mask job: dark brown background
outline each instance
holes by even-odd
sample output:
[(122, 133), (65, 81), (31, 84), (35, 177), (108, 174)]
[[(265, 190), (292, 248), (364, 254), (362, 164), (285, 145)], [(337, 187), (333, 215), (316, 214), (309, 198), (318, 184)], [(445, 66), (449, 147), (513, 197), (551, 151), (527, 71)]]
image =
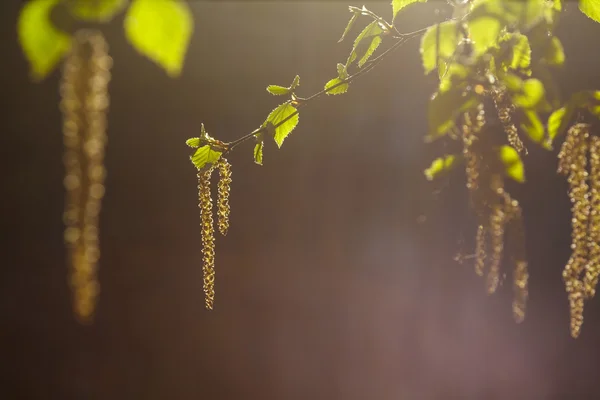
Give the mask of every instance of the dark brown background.
[[(600, 397), (597, 381), (600, 362), (600, 298), (586, 305), (586, 321), (579, 341), (569, 338), (568, 307), (560, 272), (569, 255), (570, 230), (566, 182), (555, 174), (555, 155), (532, 148), (526, 162), (529, 185), (512, 189), (524, 206), (531, 273), (529, 312), (523, 325), (516, 325), (511, 318), (511, 285), (504, 285), (498, 294), (489, 297), (471, 265), (451, 261), (464, 235), (468, 252), (474, 227), (465, 206), (465, 191), (459, 177), (450, 188), (425, 182), (421, 170), (444, 148), (422, 144), (426, 123), (425, 106), (436, 82), (422, 75), (416, 39), (353, 85), (346, 96), (324, 98), (302, 111), (299, 126), (278, 151), (273, 144), (266, 147), (264, 168), (252, 164), (252, 145), (244, 146), (229, 157), (233, 165), (232, 224), (228, 237), (217, 239), (217, 298), (214, 312), (203, 310), (199, 217), (195, 175), (184, 140), (198, 134), (201, 121), (216, 138), (229, 141), (256, 128), (278, 102), (264, 90), (268, 84), (287, 84), (298, 73), (301, 77), (300, 95), (311, 95), (335, 74), (335, 63), (345, 61), (349, 43), (336, 44), (348, 18), (347, 2), (191, 2), (196, 25), (182, 77), (176, 81), (132, 49), (123, 37), (121, 17), (106, 31), (114, 61), (107, 165), (109, 173), (101, 223), (101, 298), (94, 326), (80, 327), (72, 318), (62, 237), (63, 175), (57, 71), (40, 85), (29, 82), (26, 62), (17, 44), (15, 24), (21, 2), (5, 2), (2, 17), (2, 97), (6, 114), (2, 121), (3, 255), (0, 284), (0, 397), (4, 399), (303, 399), (331, 400), (372, 399), (588, 399)], [(599, 25), (587, 20), (570, 1), (559, 34), (566, 47), (568, 65), (557, 74), (565, 93), (584, 88), (600, 88)], [(449, 15), (444, 1), (415, 6), (400, 19), (403, 32), (424, 27)], [(366, 6), (389, 17), (391, 10), (387, 1), (367, 2)]]

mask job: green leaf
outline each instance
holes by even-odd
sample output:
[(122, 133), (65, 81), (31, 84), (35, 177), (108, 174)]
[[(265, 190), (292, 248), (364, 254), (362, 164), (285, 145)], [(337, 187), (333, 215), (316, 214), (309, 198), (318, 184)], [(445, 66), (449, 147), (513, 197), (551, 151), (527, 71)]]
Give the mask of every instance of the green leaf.
[(483, 16), (472, 20), (468, 22), (469, 35), (473, 43), (475, 55), (480, 55), (486, 52), (489, 48), (497, 45), (499, 33), (502, 27), (501, 23), (497, 18), (488, 16)]
[(186, 140), (186, 145), (192, 148), (198, 148), (200, 145), (201, 139), (198, 137), (194, 137), (196, 138), (191, 138)]
[(116, 15), (124, 9), (129, 1), (126, 0), (77, 0), (73, 1), (67, 2), (69, 12), (78, 19), (86, 21), (108, 22)]
[(539, 104), (543, 100), (544, 94), (544, 87), (541, 81), (537, 79), (533, 78), (532, 79), (528, 79), (523, 82), (520, 93), (513, 94), (513, 99), (515, 106), (523, 108), (533, 108)]
[(456, 155), (448, 155), (436, 159), (431, 163), (430, 167), (425, 170), (424, 173), (427, 179), (431, 181), (439, 176), (444, 173), (448, 171), (455, 165), (456, 159)]
[(195, 167), (199, 170), (201, 170), (215, 163), (221, 158), (222, 152), (213, 149), (211, 145), (207, 144), (207, 145), (200, 147), (196, 151), (190, 158)]
[(270, 85), (267, 87), (267, 91), (272, 94), (275, 95), (285, 95), (289, 94), (290, 90), (289, 88), (284, 87), (276, 85)]
[(193, 31), (193, 19), (189, 7), (184, 1), (174, 0), (133, 0), (125, 19), (125, 34), (130, 43), (140, 52), (164, 68), (171, 77), (179, 76), (181, 72), (191, 35)]
[(544, 18), (547, 10), (547, 0), (480, 0), (474, 2), (474, 6), (469, 16), (469, 19), (475, 19), (484, 16), (490, 16), (502, 21), (502, 25), (507, 25), (518, 24), (524, 30), (528, 29)]
[(341, 78), (339, 79), (344, 80), (348, 78), (348, 75), (346, 65), (339, 63), (337, 64), (337, 68), (338, 78)]
[(369, 46), (360, 60), (359, 61), (357, 66), (362, 67), (375, 51), (379, 46), (381, 44), (382, 40), (381, 36), (377, 36), (372, 39), (370, 44), (369, 45)]
[(284, 103), (273, 110), (269, 115), (263, 124), (267, 129), (274, 130), (273, 135), (274, 139), (280, 149), (280, 147), (285, 139), (293, 130), (297, 125), (299, 121), (299, 116), (296, 108), (289, 103)]
[(254, 159), (255, 163), (259, 165), (263, 165), (263, 155), (264, 141), (257, 142), (254, 148)]
[(296, 75), (291, 85), (290, 86), (290, 90), (294, 90), (295, 89), (299, 86), (300, 80), (300, 79), (299, 75)]
[(425, 141), (432, 141), (444, 135), (454, 126), (456, 118), (462, 113), (476, 106), (477, 104), (477, 97), (471, 92), (464, 92), (464, 88), (459, 86), (451, 89), (445, 92), (439, 92), (430, 100), (428, 110), (429, 132)]
[(530, 44), (528, 39), (525, 35), (518, 33), (515, 33), (508, 35), (512, 43), (512, 53), (510, 61), (507, 65), (514, 70), (526, 70), (530, 67), (531, 63), (531, 49)]
[(544, 131), (544, 126), (537, 112), (530, 110), (523, 110), (523, 121), (521, 125), (522, 130), (528, 135), (533, 142), (538, 143), (542, 143), (545, 148), (549, 149), (545, 143), (543, 143), (545, 130)]
[[(454, 53), (456, 49), (458, 40), (458, 31), (456, 21), (450, 20), (429, 27), (421, 39), (420, 50), (423, 66), (427, 75), (437, 67), (437, 61), (438, 57), (443, 60), (451, 57)], [(438, 47), (438, 37), (440, 38)], [(439, 36), (438, 34), (438, 26), (439, 27)]]
[(360, 14), (358, 13), (354, 13), (348, 23), (341, 37), (338, 41), (338, 43), (342, 42), (346, 36), (347, 35)]
[(212, 138), (206, 131), (203, 123), (201, 123), (201, 129), (200, 140), (209, 143), (215, 140)]
[(428, 0), (392, 0), (391, 5), (392, 5), (393, 13), (393, 19), (394, 21), (396, 17), (400, 10), (411, 4), (419, 2), (423, 3), (427, 1)]
[(595, 21), (600, 23), (600, 1), (596, 0), (579, 0), (579, 8), (581, 12), (591, 19)]
[(562, 0), (553, 0), (552, 3), (552, 7), (555, 11), (559, 11), (559, 13), (562, 9)]
[[(350, 65), (356, 58), (359, 58), (359, 68), (364, 64), (377, 48), (381, 42), (380, 36), (384, 31), (379, 21), (373, 21), (364, 28), (355, 40), (354, 45), (347, 62), (346, 65)], [(370, 38), (370, 42), (366, 40)]]
[(30, 64), (30, 74), (32, 79), (36, 81), (40, 81), (46, 77), (56, 66), (68, 51), (70, 47), (71, 41), (69, 36), (57, 30), (52, 24), (50, 20), (50, 12), (59, 2), (59, 0), (35, 0), (26, 3), (19, 15), (17, 27), (19, 41), (26, 57)]
[(463, 65), (459, 63), (453, 63), (445, 69), (444, 73), (440, 79), (439, 91), (444, 92), (451, 89), (452, 86), (465, 81), (470, 71)]
[[(336, 95), (346, 93), (348, 89), (349, 85), (348, 83), (344, 83), (342, 82), (344, 81), (339, 78), (334, 78), (327, 82), (324, 88), (326, 90), (326, 94), (331, 95)], [(329, 89), (333, 87), (335, 88), (331, 89)]]
[(373, 21), (366, 26), (356, 38), (353, 46), (355, 50), (361, 42), (366, 39), (377, 36), (381, 35), (383, 33), (383, 29), (378, 21)]
[(554, 65), (563, 65), (565, 60), (565, 55), (563, 47), (561, 41), (555, 36), (551, 38), (549, 43), (545, 50), (544, 59), (547, 64)]
[(571, 119), (574, 113), (574, 108), (569, 105), (566, 106), (554, 111), (550, 116), (548, 120), (547, 126), (548, 132), (548, 141), (547, 146), (550, 147), (555, 138), (566, 130)]
[(506, 175), (517, 182), (521, 183), (525, 182), (524, 166), (522, 161), (516, 149), (508, 145), (502, 145), (499, 150), (499, 157), (504, 166)]
[(296, 75), (291, 85), (287, 88), (282, 86), (276, 85), (270, 85), (267, 87), (267, 91), (272, 94), (275, 95), (285, 95), (289, 94), (299, 86), (299, 82), (300, 76)]

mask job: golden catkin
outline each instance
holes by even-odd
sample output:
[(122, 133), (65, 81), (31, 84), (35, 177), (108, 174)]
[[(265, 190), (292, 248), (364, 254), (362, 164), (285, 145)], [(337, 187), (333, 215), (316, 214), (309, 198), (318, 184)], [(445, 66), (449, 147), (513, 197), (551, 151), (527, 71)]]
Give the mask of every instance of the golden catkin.
[(486, 257), (487, 257), (486, 250), (486, 238), (487, 230), (483, 225), (479, 225), (477, 231), (476, 237), (475, 262), (475, 270), (477, 275), (483, 276), (484, 272)]
[(65, 61), (60, 89), (61, 97), (61, 109), (63, 116), (63, 133), (65, 150), (64, 159), (66, 174), (64, 181), (66, 192), (65, 210), (63, 218), (65, 226), (64, 237), (67, 249), (70, 273), (70, 284), (73, 290), (73, 305), (76, 316), (83, 323), (91, 322), (100, 288), (97, 279), (97, 264), (100, 256), (98, 222), (104, 190), (105, 169), (104, 164), (104, 151), (107, 139), (106, 134), (106, 115), (108, 107), (108, 85), (112, 60), (109, 56), (107, 43), (101, 34), (94, 31), (83, 30), (75, 33), (71, 50)]
[(504, 247), (504, 241), (506, 218), (505, 210), (510, 206), (503, 201), (505, 193), (503, 186), (503, 178), (498, 174), (493, 174), (490, 184), (490, 189), (493, 191), (492, 198), (493, 203), (491, 207), (491, 212), (489, 218), (489, 228), (491, 241), (490, 267), (487, 279), (487, 287), (488, 293), (494, 293), (496, 290), (500, 281), (500, 269)]
[(222, 235), (226, 235), (229, 227), (229, 222), (230, 208), (229, 201), (230, 185), (232, 181), (231, 176), (231, 166), (225, 158), (221, 158), (218, 164), (219, 172), (218, 193), (218, 227), (219, 231)]
[(201, 227), (203, 250), (203, 287), (205, 295), (205, 305), (207, 309), (212, 310), (213, 308), (215, 292), (214, 288), (215, 274), (215, 241), (212, 202), (210, 186), (210, 180), (214, 167), (212, 165), (210, 168), (197, 174), (198, 180), (199, 205), (201, 212)]
[(559, 154), (559, 173), (568, 174), (568, 181), (570, 188), (569, 195), (572, 205), (572, 254), (563, 271), (563, 277), (568, 295), (571, 313), (571, 333), (572, 337), (578, 337), (583, 323), (583, 312), (585, 291), (581, 276), (584, 271), (588, 254), (587, 231), (590, 213), (590, 205), (587, 180), (589, 175), (586, 169), (589, 132), (589, 126), (585, 124), (576, 124), (569, 129), (564, 143)]
[(600, 274), (600, 176), (600, 138), (596, 136), (590, 136), (590, 156), (589, 160), (590, 166), (590, 188), (589, 197), (590, 205), (590, 220), (588, 226), (588, 262), (585, 267), (584, 286), (586, 297), (591, 299), (595, 296), (596, 288)]
[[(518, 202), (512, 198), (504, 189), (503, 171), (498, 171), (496, 164), (488, 164), (483, 162), (484, 157), (493, 155), (494, 148), (486, 148), (485, 138), (481, 137), (486, 122), (483, 106), (479, 105), (478, 111), (465, 113), (462, 129), (463, 152), (466, 168), (467, 182), (471, 203), (478, 217), (479, 221), (476, 238), (475, 263), (475, 270), (478, 275), (483, 276), (487, 261), (490, 265), (486, 281), (487, 289), (489, 293), (495, 292), (500, 283), (500, 270), (504, 249), (505, 232), (510, 234), (514, 249), (513, 259), (515, 266), (513, 277), (514, 298), (512, 307), (514, 319), (519, 323), (524, 320), (528, 295), (528, 265), (526, 260), (524, 239), (525, 239), (522, 217), (522, 212)], [(515, 142), (511, 142), (515, 146), (519, 145)], [(506, 120), (502, 122), (511, 122)]]
[(515, 108), (507, 95), (505, 90), (495, 90), (491, 92), (498, 115), (508, 139), (510, 145), (520, 153), (527, 154), (527, 150), (520, 138), (516, 127), (512, 121), (511, 115)]
[[(475, 204), (479, 202), (473, 198), (478, 192), (482, 161), (482, 155), (479, 148), (479, 135), (485, 123), (485, 114), (482, 104), (475, 113), (468, 112), (464, 113), (464, 123), (462, 126), (463, 152), (463, 156), (465, 160), (467, 181), (467, 187)], [(477, 208), (477, 204), (473, 205)]]
[[(483, 158), (481, 150), (480, 135), (485, 123), (485, 116), (482, 104), (476, 112), (468, 112), (464, 114), (464, 122), (462, 126), (463, 152), (463, 157), (465, 161), (467, 182), (466, 186), (469, 191), (471, 204), (480, 219), (485, 219), (486, 212), (485, 197), (485, 192), (481, 181), (487, 177), (482, 175), (483, 171), (482, 166)], [(477, 231), (475, 257), (475, 270), (477, 274), (482, 276), (484, 271), (487, 256), (486, 251), (486, 238), (488, 233), (487, 224), (480, 224)]]
[(528, 263), (526, 259), (525, 238), (524, 226), (521, 207), (517, 201), (512, 199), (508, 193), (504, 192), (503, 196), (503, 200), (506, 207), (507, 221), (508, 226), (507, 230), (508, 237), (512, 245), (512, 259), (515, 265), (513, 275), (513, 289), (514, 293), (513, 306), (513, 317), (518, 324), (523, 321), (525, 317), (527, 298), (528, 300), (528, 282), (529, 278), (528, 267)]

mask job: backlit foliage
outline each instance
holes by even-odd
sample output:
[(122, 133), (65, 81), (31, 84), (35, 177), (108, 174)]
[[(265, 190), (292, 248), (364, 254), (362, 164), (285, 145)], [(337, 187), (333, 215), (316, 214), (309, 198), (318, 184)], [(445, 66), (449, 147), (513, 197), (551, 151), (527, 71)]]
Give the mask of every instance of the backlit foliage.
[[(464, 169), (470, 207), (477, 219), (474, 261), (476, 274), (484, 277), (488, 293), (498, 290), (505, 265), (513, 266), (513, 316), (518, 323), (524, 319), (528, 292), (528, 266), (525, 251), (524, 215), (518, 201), (509, 194), (506, 178), (524, 184), (526, 176), (523, 159), (534, 145), (549, 150), (565, 135), (558, 161), (558, 172), (567, 176), (572, 207), (572, 254), (563, 272), (571, 315), (571, 335), (577, 338), (582, 328), (584, 302), (594, 297), (600, 274), (600, 140), (597, 129), (600, 112), (600, 91), (577, 92), (564, 102), (553, 77), (553, 69), (566, 61), (561, 41), (554, 33), (563, 9), (562, 0), (447, 0), (453, 10), (452, 17), (417, 31), (406, 33), (395, 22), (404, 10), (418, 7), (428, 0), (391, 0), (389, 21), (364, 7), (348, 7), (351, 17), (338, 42), (356, 34), (344, 63), (340, 63), (319, 92), (307, 97), (298, 97), (299, 75), (288, 85), (268, 85), (267, 92), (281, 99), (258, 128), (229, 143), (210, 137), (202, 124), (199, 136), (185, 141), (195, 151), (189, 158), (197, 170), (202, 243), (204, 292), (208, 310), (214, 307), (215, 247), (211, 176), (215, 169), (220, 172), (217, 187), (217, 227), (223, 236), (229, 230), (231, 166), (224, 157), (246, 141), (254, 142), (253, 162), (263, 165), (265, 144), (272, 139), (279, 149), (299, 123), (299, 111), (320, 96), (348, 94), (352, 82), (381, 63), (408, 41), (420, 37), (420, 55), (425, 75), (435, 73), (439, 83), (428, 104), (428, 128), (424, 135), (425, 142), (442, 141), (458, 151), (438, 156), (424, 172), (427, 179), (432, 181), (459, 166)], [(120, 12), (126, 12), (124, 24), (126, 38), (138, 51), (164, 68), (169, 75), (179, 75), (194, 25), (186, 3), (180, 0), (109, 0), (93, 3), (86, 0), (32, 0), (23, 7), (17, 27), (21, 46), (30, 64), (32, 79), (41, 80), (67, 55), (61, 87), (66, 175), (65, 239), (69, 255), (76, 313), (82, 321), (91, 319), (98, 290), (96, 267), (99, 258), (98, 219), (104, 188), (104, 147), (110, 61), (102, 35), (86, 30), (70, 36), (51, 24), (50, 12), (59, 5), (80, 21), (107, 22)], [(589, 18), (600, 23), (600, 0), (578, 0), (578, 9)]]
[[(424, 172), (428, 180), (434, 180), (458, 166), (464, 167), (470, 206), (478, 219), (473, 259), (476, 273), (484, 277), (488, 293), (494, 293), (501, 283), (503, 266), (511, 264), (514, 295), (512, 310), (516, 322), (524, 321), (528, 292), (528, 269), (523, 212), (519, 203), (507, 190), (506, 177), (520, 183), (525, 182), (525, 167), (521, 157), (528, 154), (527, 146), (537, 145), (547, 150), (568, 127), (579, 110), (583, 109), (596, 116), (600, 115), (600, 95), (596, 92), (577, 93), (569, 102), (562, 102), (552, 75), (552, 68), (564, 64), (565, 57), (561, 42), (553, 33), (563, 6), (560, 0), (450, 0), (454, 12), (451, 18), (416, 32), (402, 33), (394, 23), (398, 14), (408, 7), (414, 8), (427, 0), (392, 0), (392, 17), (391, 22), (363, 7), (349, 7), (351, 17), (339, 41), (349, 36), (362, 20), (364, 24), (351, 45), (347, 62), (337, 64), (337, 75), (327, 81), (322, 91), (306, 98), (298, 97), (299, 76), (288, 86), (270, 85), (266, 90), (272, 94), (290, 97), (272, 111), (260, 128), (230, 143), (217, 143), (213, 138), (207, 138), (201, 164), (198, 158), (192, 160), (198, 169), (205, 167), (247, 140), (255, 140), (253, 155), (256, 163), (262, 166), (265, 140), (272, 138), (279, 147), (297, 125), (299, 109), (323, 94), (346, 94), (352, 81), (373, 68), (396, 49), (412, 38), (421, 37), (420, 53), (425, 74), (437, 71), (440, 85), (429, 101), (427, 142), (439, 140), (457, 143), (463, 151), (437, 157)], [(600, 185), (597, 181), (600, 177), (600, 143), (590, 132), (591, 126), (583, 124), (570, 129), (561, 156), (561, 171), (569, 176), (573, 206), (573, 255), (565, 270), (565, 280), (572, 311), (572, 336), (577, 336), (582, 323), (583, 299), (593, 297), (600, 272)], [(590, 18), (597, 20), (598, 8), (594, 0), (580, 0), (579, 9)], [(590, 173), (586, 172), (584, 153), (589, 153)], [(215, 152), (213, 159), (209, 161), (209, 151)], [(542, 119), (549, 116), (547, 125)]]

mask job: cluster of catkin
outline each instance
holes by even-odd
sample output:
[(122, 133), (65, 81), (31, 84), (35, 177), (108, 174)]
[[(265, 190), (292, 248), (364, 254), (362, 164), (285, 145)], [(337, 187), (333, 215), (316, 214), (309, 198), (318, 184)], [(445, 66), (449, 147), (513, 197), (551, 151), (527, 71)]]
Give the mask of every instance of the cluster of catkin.
[[(600, 142), (600, 138), (590, 134), (590, 124), (577, 123), (570, 128), (560, 151), (558, 173), (568, 176), (569, 190), (569, 195), (572, 205), (572, 254), (563, 271), (563, 277), (568, 295), (571, 318), (570, 327), (572, 337), (578, 337), (583, 323), (583, 316), (584, 300), (590, 299), (594, 296), (600, 273)], [(589, 174), (588, 171), (588, 154), (589, 156)]]
[(225, 158), (220, 158), (218, 162), (205, 169), (197, 173), (198, 181), (199, 207), (201, 211), (201, 229), (203, 249), (203, 288), (205, 296), (205, 305), (207, 309), (213, 310), (215, 292), (214, 288), (215, 278), (215, 242), (213, 212), (213, 204), (211, 195), (210, 180), (212, 174), (215, 168), (218, 168), (219, 174), (217, 208), (217, 223), (219, 231), (222, 235), (226, 235), (229, 227), (229, 217), (230, 211), (229, 198), (231, 179), (231, 166)]
[(108, 46), (103, 36), (95, 31), (82, 30), (74, 35), (71, 51), (65, 60), (60, 88), (61, 100), (60, 106), (63, 116), (64, 162), (66, 173), (64, 181), (66, 192), (65, 210), (63, 216), (65, 227), (64, 238), (67, 250), (69, 263), (69, 282), (73, 292), (73, 305), (76, 317), (83, 323), (91, 322), (94, 312), (99, 290), (97, 275), (97, 266), (100, 256), (98, 223), (102, 199), (105, 191), (104, 182), (106, 171), (104, 164), (104, 154), (106, 142), (106, 117), (109, 101), (108, 86), (112, 61), (108, 54)]
[(476, 235), (475, 268), (477, 274), (483, 277), (486, 265), (490, 265), (486, 281), (487, 289), (489, 293), (495, 292), (500, 282), (500, 268), (505, 247), (504, 240), (508, 230), (512, 246), (512, 257), (515, 268), (513, 275), (513, 286), (515, 294), (513, 305), (513, 314), (516, 321), (520, 322), (524, 319), (526, 302), (528, 295), (527, 284), (528, 280), (527, 263), (525, 255), (524, 232), (521, 209), (517, 201), (511, 198), (504, 188), (503, 172), (499, 164), (492, 162), (485, 162), (482, 160), (492, 160), (492, 149), (487, 148), (485, 139), (483, 135), (486, 123), (484, 106), (480, 104), (476, 111), (465, 113), (462, 128), (463, 156), (465, 163), (467, 185), (470, 195), (471, 204), (480, 220)]
[(509, 144), (520, 153), (528, 154), (528, 152), (520, 138), (516, 127), (512, 121), (512, 114), (515, 109), (515, 107), (504, 88), (494, 88), (491, 93), (497, 112), (500, 121), (507, 136)]

